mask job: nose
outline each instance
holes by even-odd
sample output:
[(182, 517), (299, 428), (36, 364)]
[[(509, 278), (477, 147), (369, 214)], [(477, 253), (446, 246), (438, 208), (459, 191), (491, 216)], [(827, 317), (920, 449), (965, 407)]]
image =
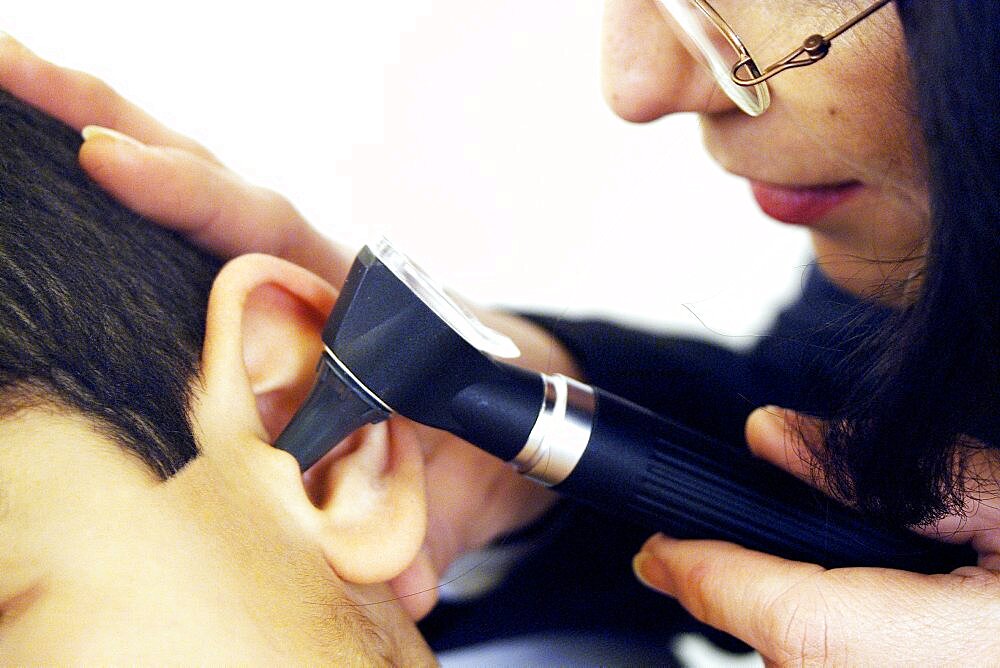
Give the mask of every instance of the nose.
[(633, 122), (648, 122), (672, 113), (685, 112), (718, 113), (738, 109), (719, 87), (710, 73), (695, 60), (679, 39), (671, 22), (660, 10), (656, 0), (606, 0), (602, 34), (602, 86), (605, 99), (614, 112), (623, 119)]

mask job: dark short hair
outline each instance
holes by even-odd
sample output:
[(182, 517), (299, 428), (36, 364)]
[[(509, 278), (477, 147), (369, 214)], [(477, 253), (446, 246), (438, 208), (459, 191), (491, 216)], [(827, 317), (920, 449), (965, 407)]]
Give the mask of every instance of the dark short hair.
[(29, 406), (47, 404), (72, 409), (91, 419), (102, 432), (139, 457), (163, 480), (197, 456), (198, 448), (188, 413), (193, 383), (199, 371), (208, 293), (220, 263), (173, 233), (150, 223), (115, 201), (90, 180), (78, 165), (77, 154), (82, 140), (76, 132), (0, 90), (0, 376), (0, 411), (6, 415)]

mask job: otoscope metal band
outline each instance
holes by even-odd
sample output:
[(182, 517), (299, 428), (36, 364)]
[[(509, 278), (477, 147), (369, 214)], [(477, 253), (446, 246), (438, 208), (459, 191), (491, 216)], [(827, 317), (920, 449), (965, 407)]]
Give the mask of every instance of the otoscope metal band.
[(374, 392), (363, 383), (339, 358), (328, 346), (324, 346), (324, 353), (336, 366), (341, 372), (355, 384), (356, 388), (362, 391), (378, 406), (391, 413), (397, 412), (390, 407)]
[(544, 384), (544, 395), (539, 414), (524, 447), (512, 461), (516, 469), (523, 474), (545, 485), (554, 486), (564, 481), (572, 472), (582, 457), (590, 440), (595, 406), (595, 396), (592, 388), (571, 378), (558, 374), (553, 375), (541, 374)]

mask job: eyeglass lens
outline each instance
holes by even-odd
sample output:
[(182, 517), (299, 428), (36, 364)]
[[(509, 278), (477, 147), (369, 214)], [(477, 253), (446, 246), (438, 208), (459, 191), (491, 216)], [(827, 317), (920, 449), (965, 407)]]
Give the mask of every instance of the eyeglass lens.
[(770, 95), (766, 84), (762, 83), (751, 86), (742, 86), (734, 82), (731, 77), (733, 66), (748, 56), (736, 33), (727, 34), (725, 24), (711, 5), (694, 0), (658, 0), (658, 4), (666, 19), (677, 27), (677, 33), (693, 56), (711, 72), (718, 84), (731, 100), (750, 116), (758, 116), (766, 110), (770, 102)]

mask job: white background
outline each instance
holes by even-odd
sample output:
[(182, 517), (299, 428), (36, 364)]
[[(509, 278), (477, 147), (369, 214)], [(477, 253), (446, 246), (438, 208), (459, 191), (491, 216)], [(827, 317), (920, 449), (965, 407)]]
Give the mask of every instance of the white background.
[(134, 2), (25, 0), (4, 5), (0, 26), (51, 60), (95, 73), (172, 126), (200, 140), (243, 176), (286, 194), (313, 223), (332, 236), (357, 244), (383, 232), (446, 284), (474, 301), (540, 308), (565, 314), (599, 314), (720, 339), (732, 345), (748, 344), (765, 328), (770, 312), (797, 288), (808, 253), (805, 233), (766, 220), (753, 204), (746, 184), (722, 173), (700, 150), (696, 119), (685, 115), (638, 127), (615, 118), (602, 102), (599, 83), (600, 3), (580, 0), (385, 0), (376, 3), (262, 2)]

